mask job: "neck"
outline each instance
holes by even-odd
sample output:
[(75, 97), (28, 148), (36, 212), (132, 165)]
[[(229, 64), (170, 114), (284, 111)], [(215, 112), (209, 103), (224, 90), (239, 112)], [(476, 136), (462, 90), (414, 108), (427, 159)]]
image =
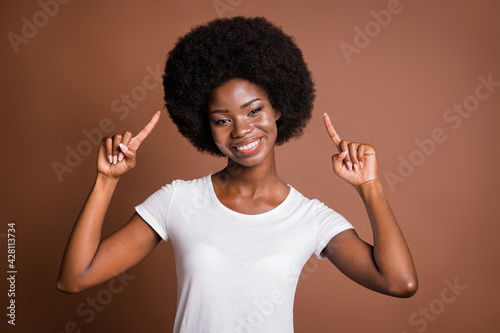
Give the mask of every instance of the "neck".
[(256, 193), (270, 188), (275, 186), (284, 184), (279, 177), (277, 173), (274, 154), (273, 152), (267, 159), (258, 165), (249, 167), (240, 165), (229, 159), (226, 168), (218, 173), (219, 178), (222, 182), (224, 187), (233, 191), (242, 192), (247, 192)]

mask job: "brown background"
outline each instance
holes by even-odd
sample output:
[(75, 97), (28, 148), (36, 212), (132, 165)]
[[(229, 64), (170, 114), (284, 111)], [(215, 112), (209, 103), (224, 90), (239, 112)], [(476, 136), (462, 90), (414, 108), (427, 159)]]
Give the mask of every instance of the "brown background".
[[(335, 150), (323, 127), (321, 115), (327, 110), (343, 138), (371, 144), (377, 148), (380, 174), (386, 193), (409, 243), (419, 272), (420, 289), (412, 299), (397, 299), (371, 292), (350, 281), (327, 261), (311, 260), (300, 281), (295, 304), (295, 332), (496, 332), (500, 331), (498, 299), (499, 252), (497, 243), (499, 228), (498, 137), (500, 86), (455, 129), (442, 118), (447, 110), (475, 93), (479, 75), (500, 82), (500, 5), (494, 1), (447, 1), (401, 0), (399, 14), (393, 14), (389, 25), (373, 31), (370, 43), (347, 61), (340, 48), (342, 42), (354, 45), (355, 27), (362, 29), (375, 18), (369, 12), (387, 9), (388, 1), (280, 1), (220, 0), (228, 6), (221, 15), (265, 16), (296, 37), (318, 85), (314, 116), (303, 137), (277, 149), (279, 171), (283, 179), (307, 196), (321, 199), (352, 222), (363, 238), (371, 242), (371, 232), (365, 210), (355, 191), (331, 172), (330, 156)], [(150, 68), (161, 67), (177, 38), (194, 26), (220, 16), (212, 0), (168, 1), (75, 1), (59, 5), (58, 12), (45, 23), (38, 1), (9, 1), (1, 2), (2, 60), (1, 219), (0, 234), (2, 271), (6, 272), (7, 222), (16, 221), (17, 249), (16, 327), (7, 326), (5, 312), (8, 300), (6, 279), (0, 284), (1, 330), (21, 332), (170, 332), (174, 321), (176, 285), (172, 249), (165, 241), (144, 261), (126, 273), (132, 280), (119, 292), (110, 294), (107, 283), (77, 295), (66, 295), (55, 290), (55, 282), (64, 247), (73, 224), (94, 179), (96, 148), (81, 131), (98, 129), (101, 120), (108, 117), (114, 132), (138, 131), (156, 110), (163, 109), (162, 88), (152, 80), (146, 81), (151, 91), (141, 88)], [(141, 149), (137, 168), (122, 179), (109, 210), (103, 233), (107, 235), (122, 225), (133, 212), (133, 207), (162, 185), (176, 179), (194, 179), (219, 170), (225, 161), (197, 153), (177, 131), (165, 115)], [(9, 31), (22, 37), (23, 17), (33, 23), (33, 14), (40, 21), (37, 33), (14, 48), (8, 38)], [(446, 138), (429, 156), (419, 153), (415, 140), (429, 139), (434, 129), (441, 128)], [(59, 180), (53, 168), (54, 161), (66, 165), (67, 146), (85, 153)], [(391, 188), (386, 173), (398, 174), (402, 159), (420, 163)], [(111, 106), (124, 106), (121, 95), (135, 93), (137, 104), (126, 116)], [(107, 303), (90, 322), (88, 300), (97, 296)], [(453, 296), (445, 281), (468, 287), (447, 304), (441, 299)], [(79, 306), (88, 312), (84, 316), (75, 312)], [(430, 307), (427, 318), (418, 312)]]

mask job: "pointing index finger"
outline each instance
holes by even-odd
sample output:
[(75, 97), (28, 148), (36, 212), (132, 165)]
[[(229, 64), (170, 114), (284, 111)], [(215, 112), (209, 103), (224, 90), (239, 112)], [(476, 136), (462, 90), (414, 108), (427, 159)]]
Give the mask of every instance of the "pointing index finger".
[(329, 117), (327, 113), (324, 113), (324, 120), (327, 131), (333, 142), (337, 147), (340, 153), (342, 151), (340, 145), (341, 140), (340, 137), (333, 126)]
[(133, 138), (138, 141), (137, 148), (144, 140), (152, 131), (159, 120), (161, 112), (162, 111), (157, 111), (146, 126)]

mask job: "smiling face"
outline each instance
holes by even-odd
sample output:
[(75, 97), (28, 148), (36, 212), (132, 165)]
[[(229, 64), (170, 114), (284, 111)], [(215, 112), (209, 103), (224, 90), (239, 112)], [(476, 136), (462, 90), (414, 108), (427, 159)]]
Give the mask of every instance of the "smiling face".
[(274, 156), (274, 145), (277, 135), (276, 121), (280, 114), (273, 109), (265, 92), (258, 86), (248, 81), (241, 79), (233, 79), (217, 87), (211, 94), (208, 105), (208, 115), (214, 142), (223, 154), (235, 162), (243, 166), (253, 166), (261, 163), (270, 156)]

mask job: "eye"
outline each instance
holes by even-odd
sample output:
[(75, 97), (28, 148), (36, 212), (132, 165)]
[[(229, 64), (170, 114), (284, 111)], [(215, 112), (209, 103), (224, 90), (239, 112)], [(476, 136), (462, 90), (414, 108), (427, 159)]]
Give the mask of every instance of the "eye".
[(214, 123), (216, 125), (221, 125), (226, 123), (230, 120), (226, 119), (218, 119), (220, 120), (215, 120)]
[(248, 115), (252, 115), (256, 114), (262, 110), (262, 107), (261, 107), (254, 109), (250, 111)]

